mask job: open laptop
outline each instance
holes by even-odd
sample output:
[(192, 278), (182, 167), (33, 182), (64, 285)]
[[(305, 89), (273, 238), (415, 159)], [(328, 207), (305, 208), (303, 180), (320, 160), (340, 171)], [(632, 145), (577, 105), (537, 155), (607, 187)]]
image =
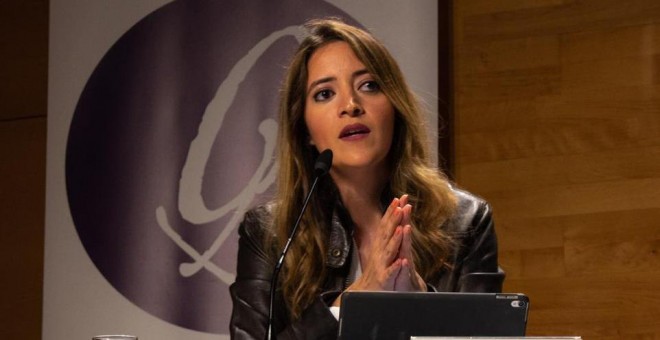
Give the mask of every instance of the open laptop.
[(391, 292), (343, 292), (341, 306), (339, 328), (339, 339), (403, 339), (408, 340), (412, 336), (502, 336), (507, 337), (524, 336), (525, 332), (529, 302), (528, 298), (523, 294), (493, 293), (416, 293)]

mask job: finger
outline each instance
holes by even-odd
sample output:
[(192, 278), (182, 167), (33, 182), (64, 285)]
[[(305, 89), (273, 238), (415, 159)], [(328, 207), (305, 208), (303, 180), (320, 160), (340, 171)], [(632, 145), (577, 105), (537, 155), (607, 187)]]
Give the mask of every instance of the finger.
[(397, 260), (396, 259), (400, 257), (399, 253), (400, 253), (401, 246), (403, 239), (403, 228), (399, 226), (395, 228), (395, 230), (392, 236), (388, 241), (383, 252), (382, 263), (386, 266), (390, 265)]
[(405, 194), (401, 196), (399, 200), (399, 207), (403, 208), (407, 203), (408, 205), (409, 195), (407, 194)]
[(394, 282), (394, 291), (412, 291), (410, 276), (410, 269), (409, 262), (405, 259), (400, 258), (396, 260), (401, 263), (401, 266), (397, 276)]
[(399, 207), (403, 209), (403, 214), (402, 218), (401, 225), (410, 224), (411, 219), (410, 219), (412, 207), (412, 205), (408, 204), (409, 200), (409, 194), (405, 194), (400, 197), (399, 202)]
[(410, 262), (406, 259), (401, 258), (401, 270), (399, 273), (399, 277), (409, 282), (410, 278), (411, 270)]
[(388, 207), (383, 215), (383, 219), (386, 219), (391, 218), (391, 217), (399, 206), (400, 205), (400, 201), (398, 198), (394, 198)]
[(402, 229), (402, 236), (401, 247), (399, 253), (399, 257), (407, 260), (408, 262), (412, 263), (413, 259), (412, 252), (412, 227), (409, 225), (405, 225)]
[(386, 290), (395, 290), (395, 286), (397, 278), (401, 276), (401, 272), (403, 267), (403, 262), (401, 259), (397, 259), (387, 268), (385, 272), (387, 276), (386, 285)]
[(426, 284), (421, 278), (415, 271), (413, 267), (411, 262), (405, 259), (399, 259), (401, 262), (401, 268), (397, 277), (394, 284), (394, 290), (399, 291), (425, 291)]
[(402, 220), (403, 215), (403, 211), (399, 206), (399, 200), (395, 198), (390, 205), (381, 220), (380, 224), (381, 224), (380, 228), (382, 232), (382, 240), (386, 241), (391, 238), (396, 227), (400, 225)]
[(406, 204), (406, 205), (402, 207), (402, 214), (401, 225), (405, 226), (406, 225), (411, 224), (412, 209), (412, 205), (408, 204)]

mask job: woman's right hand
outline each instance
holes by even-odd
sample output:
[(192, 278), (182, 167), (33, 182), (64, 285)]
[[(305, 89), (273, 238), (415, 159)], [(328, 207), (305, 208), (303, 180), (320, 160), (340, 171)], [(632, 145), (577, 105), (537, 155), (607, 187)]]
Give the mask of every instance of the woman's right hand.
[[(362, 264), (362, 275), (345, 290), (347, 291), (395, 291), (395, 285), (402, 271), (404, 264), (400, 254), (404, 240), (404, 227), (410, 224), (410, 215), (412, 207), (408, 203), (408, 195), (403, 195), (399, 198), (393, 199), (381, 219), (375, 235), (365, 250), (365, 244), (361, 245), (361, 250), (367, 255)], [(340, 306), (341, 295), (334, 301), (333, 306)]]
[(402, 266), (402, 262), (399, 258), (399, 253), (403, 239), (403, 228), (402, 223), (410, 217), (405, 217), (405, 212), (410, 211), (409, 204), (406, 208), (408, 196), (404, 195), (400, 198), (395, 198), (388, 207), (381, 219), (375, 235), (372, 239), (366, 252), (367, 256), (362, 266), (363, 271), (361, 276), (347, 290), (356, 290), (389, 291), (394, 290), (394, 283)]

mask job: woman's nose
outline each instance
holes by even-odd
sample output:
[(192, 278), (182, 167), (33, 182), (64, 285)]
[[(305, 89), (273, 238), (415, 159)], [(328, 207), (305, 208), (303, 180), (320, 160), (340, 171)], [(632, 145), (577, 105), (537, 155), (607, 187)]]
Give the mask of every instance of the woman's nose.
[(353, 117), (363, 114), (363, 109), (361, 105), (357, 99), (356, 100), (355, 96), (351, 95), (348, 100), (346, 104), (342, 110), (341, 115), (345, 114), (350, 116)]

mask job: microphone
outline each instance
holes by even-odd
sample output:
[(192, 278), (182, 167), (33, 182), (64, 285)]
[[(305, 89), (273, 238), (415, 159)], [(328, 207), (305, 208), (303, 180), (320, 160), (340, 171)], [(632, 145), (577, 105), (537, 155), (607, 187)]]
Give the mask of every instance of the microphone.
[[(329, 171), (332, 164), (333, 154), (332, 149), (326, 149), (318, 156), (316, 161), (314, 165), (314, 169), (315, 181), (313, 185), (316, 184), (316, 180), (324, 175)], [(313, 189), (309, 191), (311, 193)]]
[(270, 340), (274, 338), (272, 334), (273, 329), (273, 315), (274, 299), (278, 277), (285, 257), (295, 236), (300, 223), (309, 201), (316, 187), (318, 180), (328, 172), (331, 168), (333, 155), (332, 150), (326, 148), (316, 159), (314, 166), (314, 176), (312, 185), (303, 202), (302, 208), (294, 225), (282, 252), (275, 266), (271, 280), (270, 299), (269, 305), (268, 324), (266, 336), (266, 340)]

